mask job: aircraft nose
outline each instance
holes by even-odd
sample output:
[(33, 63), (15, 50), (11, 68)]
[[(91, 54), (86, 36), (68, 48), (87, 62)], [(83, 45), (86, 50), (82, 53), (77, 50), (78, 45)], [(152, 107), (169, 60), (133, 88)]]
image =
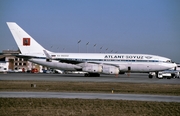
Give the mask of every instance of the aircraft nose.
[(175, 70), (177, 66), (177, 64), (175, 63), (168, 63), (167, 65), (166, 63), (166, 68), (167, 68)]
[(176, 62), (175, 64), (174, 62), (174, 70), (176, 70), (177, 66)]

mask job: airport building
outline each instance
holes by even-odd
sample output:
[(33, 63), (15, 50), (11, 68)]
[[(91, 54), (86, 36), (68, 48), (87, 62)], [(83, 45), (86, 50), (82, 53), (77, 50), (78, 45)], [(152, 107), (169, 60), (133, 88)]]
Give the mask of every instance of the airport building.
[(30, 62), (25, 59), (16, 57), (16, 54), (17, 56), (20, 52), (19, 50), (15, 51), (13, 50), (3, 50), (1, 54), (0, 52), (0, 72), (10, 71), (17, 72), (25, 72), (30, 70), (34, 68), (38, 69), (39, 72), (43, 71), (42, 70), (42, 66), (35, 64)]

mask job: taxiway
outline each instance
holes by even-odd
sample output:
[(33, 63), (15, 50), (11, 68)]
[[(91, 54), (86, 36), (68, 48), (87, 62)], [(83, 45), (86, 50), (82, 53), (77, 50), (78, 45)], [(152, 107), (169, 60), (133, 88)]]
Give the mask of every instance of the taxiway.
[(157, 95), (133, 94), (116, 94), (98, 93), (78, 93), (60, 92), (0, 92), (0, 97), (11, 98), (62, 98), (79, 99), (102, 99), (119, 100), (128, 100), (145, 101), (150, 101), (167, 102), (180, 102), (180, 96), (171, 96)]
[(176, 78), (177, 79), (160, 79), (153, 77), (155, 78), (150, 79), (148, 78), (148, 74), (130, 74), (130, 76), (126, 75), (120, 75), (117, 77), (114, 76), (116, 75), (102, 75), (99, 77), (84, 77), (84, 75), (82, 74), (41, 74), (23, 73), (12, 73), (2, 74), (1, 72), (0, 76), (0, 80), (27, 80), (44, 81), (65, 81), (82, 82), (120, 82), (137, 83), (150, 83), (173, 84), (180, 84), (180, 79)]

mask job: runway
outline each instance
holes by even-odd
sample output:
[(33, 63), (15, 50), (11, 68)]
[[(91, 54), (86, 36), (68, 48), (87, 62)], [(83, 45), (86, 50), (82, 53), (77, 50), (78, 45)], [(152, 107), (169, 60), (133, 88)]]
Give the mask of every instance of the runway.
[(180, 79), (158, 79), (154, 77), (155, 78), (150, 79), (148, 78), (148, 74), (130, 74), (130, 76), (124, 75), (120, 75), (117, 77), (114, 76), (116, 75), (102, 75), (99, 77), (84, 77), (84, 75), (82, 74), (40, 74), (22, 73), (12, 73), (4, 74), (0, 73), (0, 80), (27, 80), (44, 81), (64, 81), (81, 82), (120, 82), (137, 83), (149, 83), (166, 84), (180, 84)]
[[(24, 81), (22, 80), (45, 81), (62, 81), (81, 82), (118, 82), (137, 83), (147, 83), (166, 84), (180, 84), (180, 79), (159, 79), (155, 78), (151, 79), (148, 78), (148, 74), (131, 74), (130, 76), (124, 75), (118, 75), (120, 76), (116, 77), (113, 75), (101, 75), (101, 77), (84, 77), (83, 74), (41, 74), (21, 73), (14, 73), (2, 74), (1, 72), (0, 77), (0, 81), (7, 80), (19, 80)], [(128, 100), (147, 101), (170, 102), (180, 102), (180, 96), (172, 96), (160, 95), (130, 94), (120, 94), (100, 93), (79, 93), (59, 92), (8, 92), (1, 90), (0, 95), (1, 98), (28, 98), (69, 98), (88, 99), (102, 99), (121, 100)]]
[(145, 101), (150, 101), (167, 102), (180, 102), (180, 96), (172, 96), (154, 95), (136, 94), (114, 94), (96, 93), (78, 93), (60, 92), (0, 92), (0, 97), (3, 98), (61, 98), (82, 99), (102, 99), (119, 100), (128, 100)]

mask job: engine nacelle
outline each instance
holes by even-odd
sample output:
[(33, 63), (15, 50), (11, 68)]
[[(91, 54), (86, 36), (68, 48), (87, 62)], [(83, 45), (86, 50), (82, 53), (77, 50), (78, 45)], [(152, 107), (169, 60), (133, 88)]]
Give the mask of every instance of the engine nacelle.
[(119, 74), (119, 68), (115, 67), (116, 66), (103, 65), (103, 68), (102, 73), (107, 74)]
[(119, 65), (119, 70), (122, 71), (127, 71), (129, 69), (124, 65)]
[(93, 73), (101, 73), (102, 71), (102, 66), (95, 64), (88, 64), (88, 65), (82, 68), (82, 71)]

